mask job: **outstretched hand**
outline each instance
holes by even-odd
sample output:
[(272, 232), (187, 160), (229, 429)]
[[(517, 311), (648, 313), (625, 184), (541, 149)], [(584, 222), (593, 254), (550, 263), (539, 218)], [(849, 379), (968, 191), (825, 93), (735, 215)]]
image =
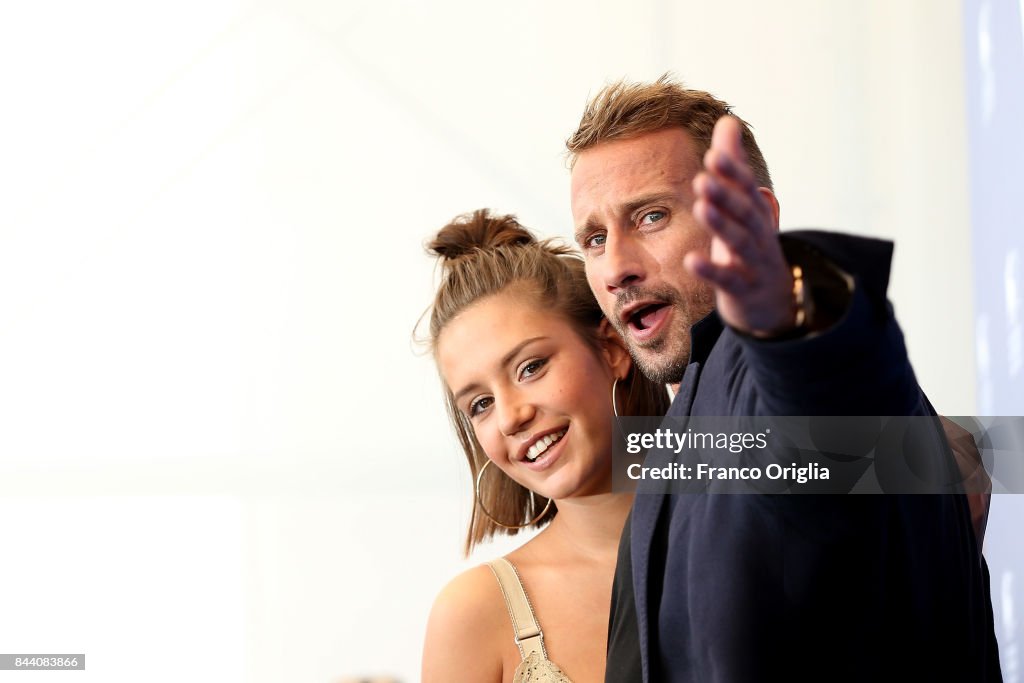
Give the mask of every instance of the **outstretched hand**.
[(715, 126), (710, 147), (704, 157), (704, 170), (694, 178), (693, 187), (696, 197), (692, 212), (697, 221), (712, 234), (710, 255), (692, 251), (684, 258), (684, 266), (689, 273), (708, 282), (715, 287), (717, 309), (724, 322), (740, 332), (757, 337), (771, 337), (786, 333), (794, 328), (796, 319), (792, 272), (784, 257), (777, 238), (777, 209), (766, 196), (767, 191), (759, 188), (742, 145), (740, 123), (733, 117), (727, 116), (720, 119)]

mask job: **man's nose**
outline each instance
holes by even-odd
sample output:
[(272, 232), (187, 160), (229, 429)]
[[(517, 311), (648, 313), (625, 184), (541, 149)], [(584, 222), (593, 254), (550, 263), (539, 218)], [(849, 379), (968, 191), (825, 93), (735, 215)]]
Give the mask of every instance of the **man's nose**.
[(512, 390), (505, 393), (496, 400), (498, 410), (499, 428), (504, 436), (511, 436), (523, 432), (533, 420), (536, 412), (533, 404), (523, 396), (521, 392)]
[(639, 284), (644, 279), (644, 273), (639, 254), (633, 241), (630, 237), (623, 235), (609, 235), (606, 239), (605, 249), (603, 255), (605, 279), (605, 286), (609, 292), (614, 293), (623, 288)]

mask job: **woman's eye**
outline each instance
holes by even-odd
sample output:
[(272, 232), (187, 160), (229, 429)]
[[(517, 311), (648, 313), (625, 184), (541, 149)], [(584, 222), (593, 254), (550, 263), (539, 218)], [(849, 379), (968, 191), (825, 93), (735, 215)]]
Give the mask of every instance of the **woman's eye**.
[(480, 397), (471, 402), (469, 406), (468, 413), (470, 417), (474, 417), (491, 405), (493, 401), (493, 397)]
[(547, 361), (546, 359), (536, 359), (525, 364), (522, 368), (520, 374), (520, 379), (525, 379), (534, 375), (542, 369), (546, 365)]
[(656, 210), (648, 212), (642, 216), (640, 221), (642, 225), (650, 225), (659, 221), (665, 217), (665, 212)]

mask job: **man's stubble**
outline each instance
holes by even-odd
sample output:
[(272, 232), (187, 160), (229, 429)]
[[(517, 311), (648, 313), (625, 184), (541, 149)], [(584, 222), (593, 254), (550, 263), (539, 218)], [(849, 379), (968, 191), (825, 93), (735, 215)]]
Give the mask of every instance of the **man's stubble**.
[[(690, 359), (691, 345), (690, 328), (705, 316), (715, 307), (714, 289), (709, 285), (697, 283), (688, 298), (672, 287), (647, 288), (637, 287), (626, 289), (620, 293), (615, 304), (616, 315), (611, 316), (613, 325), (625, 342), (630, 354), (640, 371), (652, 381), (661, 384), (676, 384), (680, 382)], [(673, 315), (668, 328), (659, 336), (641, 343), (635, 340), (617, 313), (631, 303), (640, 299), (654, 299), (666, 302), (673, 308)]]

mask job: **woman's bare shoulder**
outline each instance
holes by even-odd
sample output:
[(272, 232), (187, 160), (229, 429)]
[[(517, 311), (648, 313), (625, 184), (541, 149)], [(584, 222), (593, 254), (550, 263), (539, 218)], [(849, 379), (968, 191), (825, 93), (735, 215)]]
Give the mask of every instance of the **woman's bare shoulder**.
[(514, 643), (513, 629), (496, 578), (488, 566), (480, 565), (458, 575), (441, 590), (433, 605), (428, 622), (424, 648), (422, 678), (424, 683), (435, 681), (502, 681), (502, 657), (506, 645)]

